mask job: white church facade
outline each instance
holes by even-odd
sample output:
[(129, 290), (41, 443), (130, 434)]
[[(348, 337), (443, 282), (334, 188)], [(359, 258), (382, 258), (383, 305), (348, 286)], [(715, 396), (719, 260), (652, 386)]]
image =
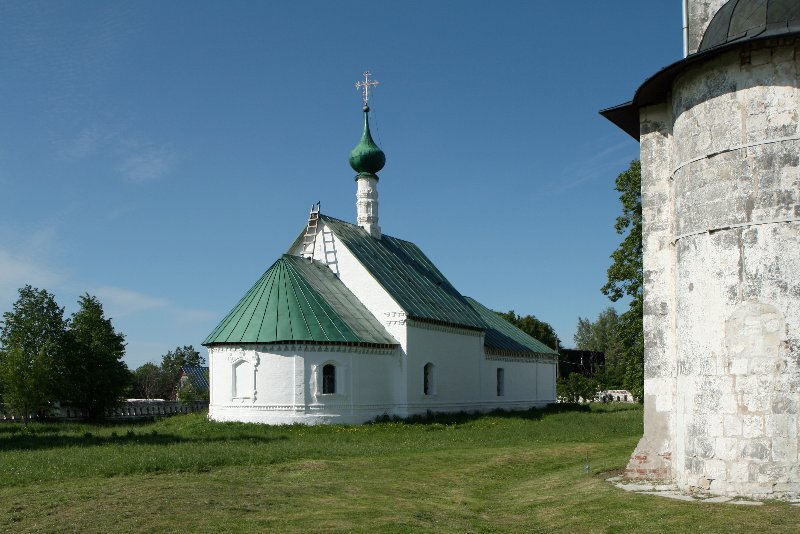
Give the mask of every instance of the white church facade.
[(209, 417), (214, 420), (285, 424), (363, 423), (384, 415), (405, 417), (428, 412), (489, 411), (495, 409), (525, 409), (555, 403), (557, 352), (507, 322), (476, 301), (460, 294), (414, 243), (383, 234), (378, 225), (377, 174), (386, 158), (371, 138), (366, 101), (363, 137), (349, 159), (356, 172), (358, 225), (319, 213), (318, 204), (312, 211), (306, 228), (283, 255), (270, 267), (203, 343), (209, 350), (210, 392)]

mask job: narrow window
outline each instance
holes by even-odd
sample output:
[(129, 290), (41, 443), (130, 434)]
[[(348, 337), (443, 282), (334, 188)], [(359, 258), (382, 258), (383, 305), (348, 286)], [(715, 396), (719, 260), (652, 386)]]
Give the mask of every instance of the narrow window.
[(428, 362), (424, 367), (424, 378), (423, 389), (424, 395), (431, 395), (435, 394), (435, 383), (434, 368), (434, 364)]
[(323, 368), (323, 381), (322, 394), (332, 394), (336, 392), (336, 377), (335, 366), (332, 364), (326, 364)]
[(504, 375), (504, 368), (497, 368), (497, 396), (504, 396), (505, 392)]

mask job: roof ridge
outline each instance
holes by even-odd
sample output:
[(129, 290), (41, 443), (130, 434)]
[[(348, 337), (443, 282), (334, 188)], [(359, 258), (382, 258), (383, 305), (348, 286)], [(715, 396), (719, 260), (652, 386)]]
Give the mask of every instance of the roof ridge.
[[(342, 223), (355, 228), (363, 230), (363, 228), (355, 224), (335, 217), (321, 213), (320, 212), (320, 217), (324, 219), (328, 219), (337, 222)], [(405, 243), (409, 243), (415, 246), (417, 246), (414, 242), (401, 238), (387, 234), (382, 232), (381, 238), (387, 237), (393, 240), (400, 241)]]

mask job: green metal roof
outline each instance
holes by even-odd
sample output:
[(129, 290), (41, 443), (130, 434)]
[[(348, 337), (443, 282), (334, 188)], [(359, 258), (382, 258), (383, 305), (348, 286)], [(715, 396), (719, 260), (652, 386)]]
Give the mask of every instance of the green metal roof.
[(516, 327), (501, 317), (495, 312), (469, 297), (464, 298), (486, 324), (486, 330), (484, 344), (486, 348), (504, 352), (517, 353), (534, 353), (540, 355), (558, 355), (556, 351)]
[(206, 339), (202, 345), (249, 343), (308, 342), (380, 345), (398, 345), (397, 340), (393, 339), (363, 305), (325, 265), (293, 256), (284, 255), (272, 265)]
[(443, 275), (415, 244), (383, 234), (380, 239), (375, 239), (361, 227), (324, 215), (319, 216), (360, 262), (411, 318), (484, 330), (484, 323), (465, 299), (447, 280)]

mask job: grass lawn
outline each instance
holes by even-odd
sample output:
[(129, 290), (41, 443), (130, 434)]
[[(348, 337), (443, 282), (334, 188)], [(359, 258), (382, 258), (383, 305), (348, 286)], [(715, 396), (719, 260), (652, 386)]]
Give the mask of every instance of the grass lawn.
[[(139, 426), (96, 426), (69, 424), (0, 425), (0, 531), (41, 531), (121, 532), (136, 531), (272, 531), (589, 532), (800, 532), (800, 508), (777, 502), (758, 507), (683, 502), (621, 491), (605, 481), (612, 471), (623, 467), (642, 430), (642, 413), (638, 407), (593, 406), (591, 410), (537, 411), (489, 415), (440, 417), (428, 422), (391, 422), (360, 426), (280, 427), (208, 422), (202, 415), (178, 416)], [(590, 473), (584, 471), (588, 453)]]

